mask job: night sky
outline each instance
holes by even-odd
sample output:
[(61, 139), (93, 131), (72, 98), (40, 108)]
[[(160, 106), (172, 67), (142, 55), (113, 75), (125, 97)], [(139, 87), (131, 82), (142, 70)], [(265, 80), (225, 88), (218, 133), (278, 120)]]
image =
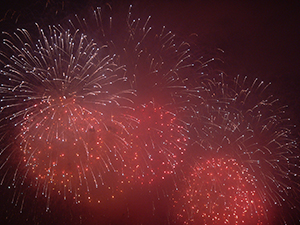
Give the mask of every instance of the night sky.
[[(300, 55), (300, 3), (295, 1), (226, 1), (160, 1), (153, 1), (108, 1), (114, 11), (127, 11), (129, 4), (132, 4), (139, 17), (147, 17), (151, 14), (151, 25), (160, 27), (164, 25), (181, 39), (190, 43), (192, 54), (198, 57), (203, 57), (203, 61), (213, 58), (219, 59), (209, 65), (216, 70), (223, 71), (229, 76), (234, 77), (238, 75), (247, 76), (251, 79), (259, 78), (267, 83), (273, 83), (268, 90), (268, 94), (278, 97), (283, 105), (288, 104), (286, 112), (296, 126), (292, 131), (291, 137), (297, 140), (300, 133), (299, 128), (300, 124), (298, 99), (300, 95), (299, 63)], [(20, 203), (16, 206), (10, 202), (15, 191), (9, 189), (4, 185), (0, 185), (0, 224), (182, 224), (174, 219), (172, 206), (170, 206), (170, 195), (165, 190), (171, 189), (171, 183), (166, 182), (163, 187), (153, 185), (144, 189), (138, 185), (128, 192), (127, 197), (114, 201), (108, 201), (100, 206), (96, 204), (84, 205), (77, 205), (59, 198), (54, 198), (49, 213), (44, 209), (48, 199), (36, 199), (34, 191), (28, 190), (26, 194), (26, 200), (20, 214)], [(106, 1), (93, 1), (31, 0), (26, 3), (16, 0), (5, 1), (0, 3), (1, 7), (0, 21), (0, 31), (14, 32), (16, 28), (34, 29), (34, 23), (38, 22), (42, 27), (51, 24), (56, 24), (77, 13), (82, 15), (92, 7), (105, 5)], [(0, 184), (5, 172), (0, 169)], [(288, 224), (298, 224), (292, 219), (287, 219)], [(290, 217), (296, 218), (296, 213)], [(300, 206), (298, 202), (298, 211)]]

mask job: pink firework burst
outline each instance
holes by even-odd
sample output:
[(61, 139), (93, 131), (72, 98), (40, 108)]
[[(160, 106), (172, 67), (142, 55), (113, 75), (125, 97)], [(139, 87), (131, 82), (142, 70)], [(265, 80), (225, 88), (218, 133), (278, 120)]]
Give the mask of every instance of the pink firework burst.
[(235, 159), (211, 158), (210, 160), (204, 159), (199, 159), (198, 163), (193, 168), (191, 173), (186, 177), (188, 186), (179, 200), (175, 202), (179, 207), (177, 214), (179, 220), (186, 224), (262, 224), (266, 221), (264, 204), (263, 204), (257, 191), (257, 179), (250, 173), (248, 169), (237, 163)]

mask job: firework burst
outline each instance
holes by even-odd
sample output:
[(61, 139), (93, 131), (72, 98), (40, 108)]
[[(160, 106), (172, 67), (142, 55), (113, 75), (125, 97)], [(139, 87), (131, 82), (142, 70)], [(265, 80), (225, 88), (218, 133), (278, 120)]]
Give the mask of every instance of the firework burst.
[(182, 122), (177, 119), (176, 114), (165, 110), (161, 107), (156, 107), (154, 103), (150, 102), (149, 104), (136, 107), (135, 114), (136, 112), (136, 118), (139, 118), (138, 123), (128, 129), (131, 135), (130, 144), (134, 154), (131, 158), (132, 158), (136, 167), (131, 171), (136, 175), (132, 177), (137, 177), (143, 182), (152, 183), (156, 177), (163, 179), (170, 174), (176, 173), (175, 169), (182, 160), (182, 156), (185, 152), (189, 137), (187, 135), (187, 131)]
[[(278, 210), (282, 211), (286, 206), (292, 211), (296, 209), (298, 187), (297, 182), (298, 176), (297, 172), (299, 168), (296, 141), (290, 137), (291, 131), (287, 124), (288, 118), (286, 118), (284, 111), (285, 107), (279, 107), (278, 100), (270, 96), (264, 100), (262, 97), (268, 86), (263, 83), (256, 80), (252, 83), (248, 84), (247, 78), (241, 80), (238, 76), (232, 81), (221, 74), (220, 77), (203, 82), (201, 87), (192, 90), (192, 93), (199, 93), (203, 102), (194, 108), (195, 116), (195, 121), (192, 131), (195, 142), (192, 148), (194, 153), (209, 160), (213, 158), (217, 161), (224, 158), (233, 159), (239, 166), (233, 170), (243, 172), (238, 176), (243, 176), (244, 181), (249, 180), (253, 180), (252, 187), (249, 187), (249, 193), (255, 192), (255, 199), (254, 204), (258, 204), (260, 209), (250, 205), (247, 211), (252, 208), (251, 218), (257, 218), (256, 222), (263, 221), (267, 221), (271, 223), (276, 220), (289, 221), (288, 217), (276, 212)], [(199, 190), (200, 194), (193, 200), (193, 210), (200, 210), (200, 214), (205, 217), (214, 218), (214, 221), (203, 220), (210, 224), (219, 224), (220, 218), (215, 217), (215, 210), (210, 210), (201, 214), (201, 203), (196, 208), (196, 201), (201, 202), (197, 197), (207, 196), (215, 192), (215, 188), (206, 188)], [(197, 190), (202, 181), (198, 178), (192, 181), (191, 188)], [(228, 198), (233, 195), (230, 194), (224, 198), (226, 206), (232, 204)], [(205, 166), (205, 162), (196, 162), (201, 164), (198, 170), (203, 171)], [(239, 219), (245, 214), (241, 212), (237, 215)], [(237, 205), (230, 208), (240, 207), (240, 203), (236, 202)], [(229, 188), (225, 185), (221, 193)], [(257, 215), (253, 217), (252, 212)], [(237, 221), (234, 223), (239, 223), (243, 221)], [(215, 176), (219, 176), (218, 171)], [(222, 188), (221, 184), (218, 188)]]
[[(116, 53), (119, 64), (125, 66), (125, 74), (132, 88), (136, 91), (135, 94), (133, 110), (128, 113), (128, 128), (129, 137), (125, 140), (131, 145), (131, 156), (125, 160), (130, 161), (127, 168), (123, 168), (124, 175), (131, 180), (141, 180), (142, 183), (152, 183), (155, 176), (162, 178), (167, 174), (171, 174), (175, 173), (174, 169), (178, 164), (187, 144), (188, 136), (188, 122), (185, 122), (186, 117), (184, 111), (186, 100), (188, 96), (186, 83), (192, 75), (196, 73), (195, 64), (196, 62), (189, 53), (189, 44), (183, 41), (176, 39), (175, 35), (164, 27), (160, 28), (154, 28), (150, 26), (151, 16), (144, 20), (133, 16), (132, 13), (132, 6), (130, 6), (127, 14), (122, 21), (115, 21), (112, 15), (111, 9), (101, 8), (95, 8), (92, 18), (86, 19), (81, 19), (77, 16), (72, 20), (68, 21), (72, 28), (79, 27), (85, 32), (93, 33), (94, 39), (100, 42), (104, 42), (112, 50)], [(91, 23), (96, 25), (96, 29), (91, 30), (91, 26), (86, 25)]]
[[(189, 139), (187, 135), (188, 131), (181, 108), (186, 88), (183, 81), (189, 79), (185, 76), (195, 66), (190, 61), (188, 44), (184, 42), (177, 44), (172, 33), (166, 31), (165, 26), (158, 34), (148, 25), (150, 17), (143, 23), (138, 19), (131, 19), (131, 6), (121, 30), (119, 24), (114, 26), (112, 18), (98, 8), (93, 12), (91, 20), (97, 26), (93, 32), (84, 19), (69, 20), (67, 25), (50, 26), (44, 30), (37, 24), (37, 38), (24, 29), (19, 29), (13, 34), (4, 33), (5, 37), (3, 43), (5, 50), (1, 52), (3, 68), (1, 72), (2, 78), (1, 95), (1, 121), (2, 131), (10, 131), (3, 134), (3, 139), (9, 137), (16, 144), (3, 146), (7, 154), (5, 162), (14, 154), (19, 159), (12, 179), (14, 188), (25, 183), (36, 188), (36, 196), (42, 194), (50, 200), (53, 191), (65, 199), (69, 196), (79, 203), (84, 199), (100, 201), (97, 195), (99, 187), (105, 186), (111, 189), (117, 189), (120, 184), (135, 182), (144, 183), (152, 183), (156, 177), (163, 179), (169, 174), (174, 174)], [(147, 48), (150, 44), (153, 48)]]
[(116, 54), (119, 64), (125, 66), (126, 74), (132, 87), (137, 91), (138, 97), (135, 102), (139, 104), (147, 104), (154, 99), (157, 104), (164, 105), (178, 102), (177, 96), (184, 93), (186, 89), (185, 82), (195, 74), (197, 61), (190, 54), (190, 44), (176, 37), (176, 35), (164, 27), (151, 27), (151, 16), (145, 19), (133, 16), (133, 7), (130, 6), (127, 13), (120, 19), (120, 15), (116, 15), (114, 20), (114, 14), (110, 9), (97, 7), (93, 12), (92, 18), (86, 19), (81, 19), (76, 15), (74, 19), (68, 21), (70, 25), (74, 30), (79, 29), (86, 33), (92, 33), (94, 38), (97, 42), (104, 43)]
[(233, 159), (228, 159), (230, 160), (212, 158), (211, 160), (199, 160), (199, 164), (195, 166), (188, 180), (189, 187), (182, 197), (183, 202), (176, 202), (176, 204), (182, 204), (181, 212), (178, 213), (178, 218), (185, 224), (263, 224), (261, 218), (265, 219), (265, 211), (261, 200), (256, 192), (256, 178), (247, 172), (249, 170), (241, 166)]
[[(19, 30), (13, 35), (5, 34), (9, 36), (3, 41), (8, 50), (2, 54), (3, 62), (8, 62), (1, 71), (2, 76), (1, 95), (1, 118), (2, 127), (6, 130), (11, 129), (12, 131), (9, 135), (14, 136), (15, 141), (23, 154), (22, 159), (23, 163), (18, 166), (14, 179), (19, 176), (18, 171), (23, 170), (27, 171), (22, 176), (22, 183), (29, 177), (41, 192), (47, 196), (52, 189), (64, 194), (65, 199), (67, 192), (74, 192), (76, 197), (83, 187), (88, 193), (91, 185), (97, 187), (103, 183), (103, 173), (112, 171), (116, 172), (122, 163), (122, 155), (127, 144), (121, 136), (126, 131), (120, 119), (124, 117), (123, 108), (127, 110), (134, 92), (126, 83), (123, 67), (115, 63), (114, 56), (105, 54), (105, 46), (98, 47), (96, 43), (81, 34), (53, 26), (46, 31), (39, 28), (40, 35), (38, 40), (34, 40), (26, 30)], [(7, 52), (11, 52), (10, 56)]]
[[(212, 70), (205, 68), (211, 60), (204, 62), (192, 56), (189, 43), (183, 41), (163, 26), (155, 27), (151, 25), (151, 17), (139, 18), (134, 16), (132, 5), (128, 11), (116, 12), (108, 5), (88, 13), (86, 18), (76, 15), (47, 28), (37, 24), (37, 33), (20, 28), (11, 34), (4, 32), (0, 55), (1, 64), (0, 77), (0, 135), (1, 156), (0, 160), (1, 184), (14, 190), (12, 202), (23, 206), (26, 196), (35, 198), (46, 197), (48, 211), (52, 199), (72, 199), (64, 202), (72, 206), (79, 203), (89, 209), (109, 208), (113, 210), (116, 205), (121, 209), (118, 213), (123, 217), (134, 211), (138, 212), (148, 209), (140, 215), (155, 216), (155, 208), (164, 208), (167, 215), (166, 223), (171, 224), (168, 205), (159, 206), (161, 199), (172, 203), (177, 223), (190, 224), (250, 224), (297, 223), (289, 215), (294, 215), (299, 203), (299, 155), (284, 109), (275, 97), (266, 95), (269, 86), (256, 80), (250, 84), (247, 79), (229, 79), (222, 73), (216, 76)], [(147, 207), (134, 203), (134, 196), (147, 198)], [(102, 213), (109, 218), (107, 223), (112, 223), (115, 212)], [(175, 193), (171, 199), (169, 193)]]

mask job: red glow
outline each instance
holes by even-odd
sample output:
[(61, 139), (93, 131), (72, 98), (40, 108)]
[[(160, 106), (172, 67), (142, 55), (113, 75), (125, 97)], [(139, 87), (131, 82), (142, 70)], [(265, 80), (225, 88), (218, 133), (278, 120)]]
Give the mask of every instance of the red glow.
[(183, 192), (178, 201), (176, 200), (174, 205), (178, 210), (177, 217), (186, 224), (214, 224), (218, 225), (229, 224), (246, 224), (250, 225), (257, 224), (264, 224), (267, 220), (265, 209), (257, 192), (256, 182), (254, 177), (249, 173), (247, 169), (232, 159), (216, 159), (212, 158), (211, 160), (201, 160), (194, 168), (188, 179), (189, 187)]

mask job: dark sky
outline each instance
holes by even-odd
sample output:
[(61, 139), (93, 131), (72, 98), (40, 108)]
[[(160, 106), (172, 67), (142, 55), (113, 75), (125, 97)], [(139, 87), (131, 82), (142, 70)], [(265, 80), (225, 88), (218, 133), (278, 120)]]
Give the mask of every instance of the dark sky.
[[(215, 56), (219, 57), (225, 62), (217, 65), (230, 76), (243, 75), (273, 83), (270, 89), (284, 104), (290, 105), (287, 112), (295, 124), (300, 126), (300, 105), (298, 101), (300, 97), (300, 62), (300, 1), (200, 1), (170, 1), (154, 1), (127, 1), (120, 6), (127, 10), (129, 2), (142, 11), (146, 16), (151, 15), (154, 24), (165, 25), (177, 35), (191, 43), (196, 55), (203, 56), (208, 59)], [(31, 27), (34, 22), (46, 24), (56, 23), (71, 14), (77, 13), (91, 5), (102, 5), (96, 1), (30, 0), (23, 3), (17, 0), (4, 1), (0, 2), (1, 10), (0, 16), (5, 19), (0, 24), (0, 31), (12, 31), (17, 27)], [(1, 197), (0, 208), (1, 214), (0, 221), (5, 224), (31, 224), (35, 222), (41, 224), (68, 224), (61, 218), (72, 217), (75, 224), (80, 220), (77, 213), (80, 209), (62, 215), (57, 208), (51, 216), (44, 212), (40, 212), (36, 207), (26, 209), (26, 214), (21, 215), (5, 196), (10, 192), (2, 191), (0, 186)], [(158, 214), (151, 223), (163, 224), (167, 222), (166, 216)], [(97, 218), (96, 213), (91, 209), (84, 209), (85, 217), (93, 216)], [(141, 207), (138, 203), (132, 203), (137, 210), (136, 214), (143, 214)], [(116, 220), (111, 224), (123, 224), (122, 219)], [(118, 1), (112, 1), (112, 7), (118, 7)], [(135, 218), (130, 218), (129, 223), (136, 224)], [(110, 221), (110, 218), (99, 218), (103, 221)], [(294, 135), (297, 136), (300, 129), (296, 129)], [(107, 217), (113, 216), (113, 212), (109, 212)], [(94, 224), (106, 224), (99, 221)], [(159, 208), (164, 208), (163, 202)], [(145, 203), (149, 200), (146, 196)], [(50, 222), (54, 217), (58, 217)], [(90, 220), (95, 222), (95, 218)]]

